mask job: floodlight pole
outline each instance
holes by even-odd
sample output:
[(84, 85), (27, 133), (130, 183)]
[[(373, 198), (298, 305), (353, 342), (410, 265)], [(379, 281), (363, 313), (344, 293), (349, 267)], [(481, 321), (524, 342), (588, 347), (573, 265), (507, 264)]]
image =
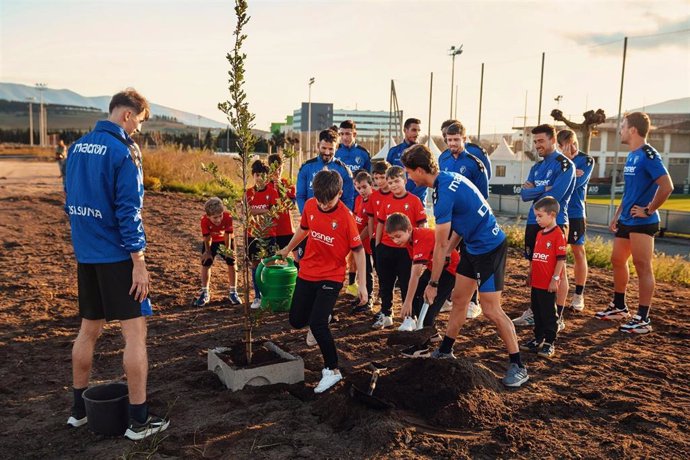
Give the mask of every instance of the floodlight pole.
[(617, 161), (619, 152), (620, 138), (620, 132), (622, 113), (622, 100), (623, 96), (624, 80), (626, 60), (628, 37), (624, 38), (623, 56), (621, 78), (619, 98), (618, 113), (616, 133), (614, 159), (611, 180), (610, 202), (608, 216), (610, 222), (615, 212), (614, 210), (615, 202), (615, 193), (617, 170)]
[(308, 84), (309, 91), (308, 102), (308, 127), (307, 150), (307, 156), (309, 157), (311, 154), (311, 88), (315, 81), (315, 77), (310, 77)]
[(454, 96), (453, 98), (454, 86), (455, 86), (454, 81), (454, 68), (455, 68), (454, 64), (456, 55), (462, 54), (463, 50), (462, 49), (463, 45), (462, 44), (457, 48), (452, 45), (448, 52), (451, 57), (452, 57), (451, 78), (450, 104), (450, 111), (449, 118), (453, 118), (453, 102)]

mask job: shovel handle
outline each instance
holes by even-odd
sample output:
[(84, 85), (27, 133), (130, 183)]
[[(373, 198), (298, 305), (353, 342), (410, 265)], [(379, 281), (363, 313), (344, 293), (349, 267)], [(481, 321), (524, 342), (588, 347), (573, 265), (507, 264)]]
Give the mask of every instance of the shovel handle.
[(424, 302), (422, 307), (420, 313), (419, 317), (417, 321), (417, 326), (416, 330), (420, 330), (423, 329), (424, 320), (427, 313), (429, 307), (429, 303), (428, 302)]
[(376, 386), (377, 381), (379, 376), (379, 371), (377, 370), (372, 373), (372, 376), (370, 382), (368, 391), (368, 395), (371, 396)]

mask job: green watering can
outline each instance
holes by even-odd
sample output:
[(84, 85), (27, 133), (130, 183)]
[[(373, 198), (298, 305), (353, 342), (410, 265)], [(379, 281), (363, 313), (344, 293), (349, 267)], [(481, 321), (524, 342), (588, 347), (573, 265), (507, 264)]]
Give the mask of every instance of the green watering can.
[(279, 256), (273, 256), (268, 258), (261, 260), (257, 267), (255, 276), (257, 285), (262, 295), (262, 308), (269, 308), (273, 312), (282, 312), (289, 311), (295, 287), (298, 271), (294, 264), (294, 259), (287, 257), (287, 264), (269, 264), (278, 260), (284, 260)]

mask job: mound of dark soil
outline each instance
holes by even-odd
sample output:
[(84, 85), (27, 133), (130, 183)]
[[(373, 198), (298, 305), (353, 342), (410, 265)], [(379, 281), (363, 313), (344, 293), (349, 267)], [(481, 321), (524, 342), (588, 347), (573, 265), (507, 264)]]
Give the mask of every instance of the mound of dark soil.
[(478, 428), (495, 426), (509, 412), (501, 397), (503, 389), (495, 376), (488, 369), (463, 358), (455, 360), (414, 359), (388, 374), (380, 377), (374, 395), (392, 403), (398, 408), (408, 410), (413, 412), (433, 425), (449, 428)]

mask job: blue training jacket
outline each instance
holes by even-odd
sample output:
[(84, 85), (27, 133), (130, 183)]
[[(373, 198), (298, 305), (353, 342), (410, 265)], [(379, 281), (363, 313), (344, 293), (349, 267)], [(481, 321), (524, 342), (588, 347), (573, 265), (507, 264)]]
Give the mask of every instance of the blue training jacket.
[(477, 157), (465, 150), (460, 153), (457, 158), (453, 156), (450, 149), (446, 149), (439, 157), (438, 161), (440, 170), (447, 172), (456, 172), (468, 178), (482, 194), (485, 199), (488, 199), (489, 188), (488, 187), (488, 177), (483, 162)]
[(98, 121), (94, 129), (70, 146), (66, 169), (65, 191), (66, 195), (65, 211), (69, 215), (73, 245), (77, 261), (81, 263), (113, 263), (130, 259), (130, 254), (146, 249), (146, 239), (141, 216), (144, 192), (140, 149), (120, 126), (110, 121)]
[(488, 180), (492, 179), (492, 171), (491, 162), (488, 154), (485, 149), (478, 145), (470, 142), (466, 142), (465, 145), (465, 149), (471, 154), (475, 156), (481, 160), (486, 170)]
[(348, 147), (341, 143), (335, 153), (335, 157), (344, 163), (350, 170), (353, 175), (360, 170), (366, 170), (367, 172), (371, 172), (371, 162), (369, 152), (363, 147), (353, 142), (352, 146)]
[(583, 175), (575, 178), (575, 186), (568, 207), (568, 218), (586, 218), (586, 207), (587, 187), (593, 171), (594, 163), (594, 159), (586, 153), (580, 151), (573, 157), (572, 161), (575, 167), (577, 175), (577, 170), (583, 171)]
[(351, 210), (354, 208), (354, 186), (352, 176), (347, 166), (341, 161), (334, 157), (329, 163), (324, 163), (319, 154), (317, 156), (303, 163), (299, 170), (296, 185), (296, 200), (300, 215), (303, 211), (304, 207), (306, 201), (314, 196), (312, 183), (315, 175), (320, 171), (326, 169), (335, 171), (339, 173), (343, 180), (343, 184), (341, 201)]
[[(396, 145), (389, 150), (386, 160), (391, 166), (399, 166), (405, 168), (400, 159), (405, 150), (415, 144), (413, 144), (403, 140), (403, 143)], [(423, 204), (426, 204), (426, 199), (428, 188), (424, 186), (417, 186), (409, 177), (406, 186), (406, 190), (414, 194), (421, 200)]]
[[(527, 180), (536, 186), (530, 189), (522, 188), (520, 193), (522, 200), (535, 202), (544, 196), (552, 196), (560, 203), (560, 210), (557, 217), (557, 225), (568, 224), (568, 207), (575, 185), (575, 168), (572, 162), (559, 151), (555, 150), (533, 166), (530, 170)], [(536, 224), (536, 219), (533, 207), (531, 205), (528, 216), (527, 224)], [(547, 192), (546, 187), (551, 187)]]

